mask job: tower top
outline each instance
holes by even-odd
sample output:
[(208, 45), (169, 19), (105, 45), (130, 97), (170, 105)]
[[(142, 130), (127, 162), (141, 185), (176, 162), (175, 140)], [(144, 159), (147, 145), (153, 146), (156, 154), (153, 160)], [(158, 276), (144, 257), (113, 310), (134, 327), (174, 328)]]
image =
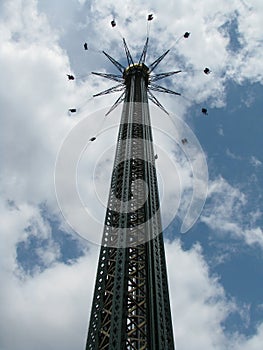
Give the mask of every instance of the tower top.
[(121, 63), (117, 61), (107, 53), (104, 51), (102, 51), (105, 56), (109, 59), (118, 70), (122, 74), (112, 74), (92, 72), (92, 73), (103, 77), (112, 80), (117, 81), (118, 85), (112, 87), (92, 96), (94, 97), (99, 96), (115, 92), (122, 91), (122, 94), (116, 101), (110, 109), (106, 114), (106, 116), (114, 110), (120, 103), (124, 101), (125, 97), (125, 88), (130, 85), (132, 78), (143, 78), (146, 87), (146, 91), (149, 99), (167, 114), (169, 114), (153, 94), (151, 91), (156, 91), (176, 95), (180, 95), (180, 93), (175, 92), (159, 85), (155, 84), (156, 81), (175, 74), (181, 72), (181, 70), (164, 73), (154, 74), (153, 72), (159, 64), (166, 56), (169, 53), (170, 49), (164, 52), (164, 53), (148, 66), (145, 65), (145, 61), (148, 47), (149, 37), (147, 37), (139, 61), (135, 64), (132, 57), (127, 44), (123, 37), (123, 43), (127, 60), (128, 66), (125, 68)]
[(130, 64), (124, 71), (123, 74), (123, 78), (126, 85), (129, 81), (131, 76), (135, 75), (139, 75), (143, 77), (144, 77), (146, 84), (147, 87), (149, 82), (150, 71), (148, 67), (143, 63), (132, 63), (134, 64)]

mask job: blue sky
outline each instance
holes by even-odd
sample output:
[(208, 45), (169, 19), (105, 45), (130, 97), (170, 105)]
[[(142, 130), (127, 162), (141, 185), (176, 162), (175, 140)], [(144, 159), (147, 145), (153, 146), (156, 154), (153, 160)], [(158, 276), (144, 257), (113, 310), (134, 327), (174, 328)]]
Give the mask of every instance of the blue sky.
[[(91, 75), (91, 71), (118, 72), (100, 51), (104, 50), (125, 65), (125, 56), (120, 37), (125, 36), (134, 57), (139, 56), (145, 41), (147, 14), (154, 13), (154, 19), (151, 23), (147, 65), (171, 46), (171, 51), (160, 65), (158, 72), (182, 69), (182, 73), (159, 83), (181, 93), (183, 97), (155, 94), (174, 119), (179, 118), (190, 127), (202, 147), (202, 152), (196, 148), (194, 155), (197, 162), (201, 153), (205, 155), (209, 175), (207, 198), (203, 209), (194, 226), (185, 234), (180, 233), (182, 221), (193, 192), (192, 159), (180, 142), (187, 130), (176, 130), (167, 116), (160, 111), (156, 118), (152, 107), (155, 146), (159, 154), (157, 166), (161, 192), (164, 196), (162, 207), (164, 223), (171, 213), (172, 219), (165, 231), (167, 262), (175, 339), (178, 350), (201, 349), (261, 350), (263, 340), (262, 205), (263, 172), (262, 143), (262, 88), (263, 80), (262, 35), (263, 6), (260, 0), (209, 1), (167, 1), (165, 6), (154, 0), (141, 5), (139, 1), (31, 0), (10, 0), (0, 3), (1, 123), (1, 184), (0, 217), (2, 230), (0, 235), (1, 305), (0, 350), (63, 349), (84, 348), (87, 331), (99, 246), (91, 243), (74, 232), (61, 212), (56, 199), (54, 176), (57, 155), (63, 142), (70, 131), (86, 120), (87, 138), (98, 135), (96, 142), (89, 144), (80, 161), (78, 179), (80, 192), (87, 209), (103, 223), (105, 209), (100, 201), (106, 201), (120, 111), (119, 107), (104, 124), (103, 115), (117, 98), (118, 94), (92, 99), (93, 94), (112, 86), (111, 82)], [(93, 241), (99, 242), (102, 229), (91, 222), (89, 226)], [(178, 188), (177, 177), (180, 181), (181, 200), (179, 211), (175, 211)], [(65, 75), (70, 73), (80, 78), (71, 83)], [(78, 107), (78, 114), (70, 115), (67, 108)], [(187, 30), (192, 34), (187, 40), (179, 39)], [(165, 170), (169, 159), (173, 167), (170, 173)], [(83, 42), (89, 42), (89, 51), (83, 51)], [(117, 27), (111, 29), (110, 22), (114, 16)], [(208, 108), (208, 117), (201, 113), (201, 107)], [(212, 72), (208, 76), (202, 72), (208, 66)]]

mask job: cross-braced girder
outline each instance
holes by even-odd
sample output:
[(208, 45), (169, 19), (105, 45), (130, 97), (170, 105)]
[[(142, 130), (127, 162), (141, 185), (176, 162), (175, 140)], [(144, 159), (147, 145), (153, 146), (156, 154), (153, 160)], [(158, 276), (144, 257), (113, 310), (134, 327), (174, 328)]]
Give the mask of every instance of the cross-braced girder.
[(159, 350), (163, 349), (173, 350), (174, 346), (163, 239), (161, 223), (159, 199), (149, 109), (147, 97), (147, 79), (145, 75), (144, 67), (138, 67), (130, 71), (126, 81), (125, 98), (118, 137), (110, 189), (95, 286), (86, 350), (106, 349), (111, 350), (138, 349)]

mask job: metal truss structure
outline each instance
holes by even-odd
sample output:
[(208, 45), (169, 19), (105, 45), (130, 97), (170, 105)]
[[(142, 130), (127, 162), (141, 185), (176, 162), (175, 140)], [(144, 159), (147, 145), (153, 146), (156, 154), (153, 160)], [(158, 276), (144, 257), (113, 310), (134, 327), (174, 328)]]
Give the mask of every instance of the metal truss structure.
[(101, 73), (94, 73), (108, 79), (115, 80), (120, 84), (96, 95), (102, 95), (121, 90), (123, 87), (123, 92), (108, 113), (124, 100), (111, 181), (111, 184), (100, 252), (88, 334), (86, 346), (86, 350), (122, 350), (126, 349), (173, 350), (174, 345), (164, 247), (155, 161), (148, 101), (148, 97), (165, 111), (163, 107), (150, 90), (176, 94), (180, 94), (151, 83), (180, 72), (178, 71), (153, 75), (152, 80), (150, 74), (167, 54), (169, 50), (147, 68), (145, 64), (148, 42), (148, 37), (138, 63), (134, 63), (125, 40), (123, 39), (128, 65), (126, 69), (109, 55), (103, 52), (123, 75), (116, 75)]

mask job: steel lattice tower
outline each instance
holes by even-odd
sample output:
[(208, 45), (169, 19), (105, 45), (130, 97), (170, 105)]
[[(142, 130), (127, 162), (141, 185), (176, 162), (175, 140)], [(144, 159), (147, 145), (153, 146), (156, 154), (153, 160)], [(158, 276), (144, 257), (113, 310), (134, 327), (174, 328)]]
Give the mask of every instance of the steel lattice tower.
[(138, 63), (134, 63), (124, 39), (124, 46), (128, 62), (128, 68), (124, 67), (105, 52), (104, 53), (122, 74), (120, 75), (93, 73), (118, 82), (118, 85), (94, 96), (106, 94), (115, 91), (124, 90), (109, 112), (124, 100), (119, 130), (107, 209), (100, 253), (88, 334), (86, 346), (86, 350), (109, 349), (123, 350), (130, 349), (173, 350), (174, 345), (163, 237), (161, 222), (158, 190), (148, 98), (165, 111), (163, 107), (149, 90), (179, 94), (155, 84), (153, 82), (180, 71), (152, 75), (152, 72), (169, 51), (167, 51), (148, 67), (144, 64), (148, 45), (148, 37)]

